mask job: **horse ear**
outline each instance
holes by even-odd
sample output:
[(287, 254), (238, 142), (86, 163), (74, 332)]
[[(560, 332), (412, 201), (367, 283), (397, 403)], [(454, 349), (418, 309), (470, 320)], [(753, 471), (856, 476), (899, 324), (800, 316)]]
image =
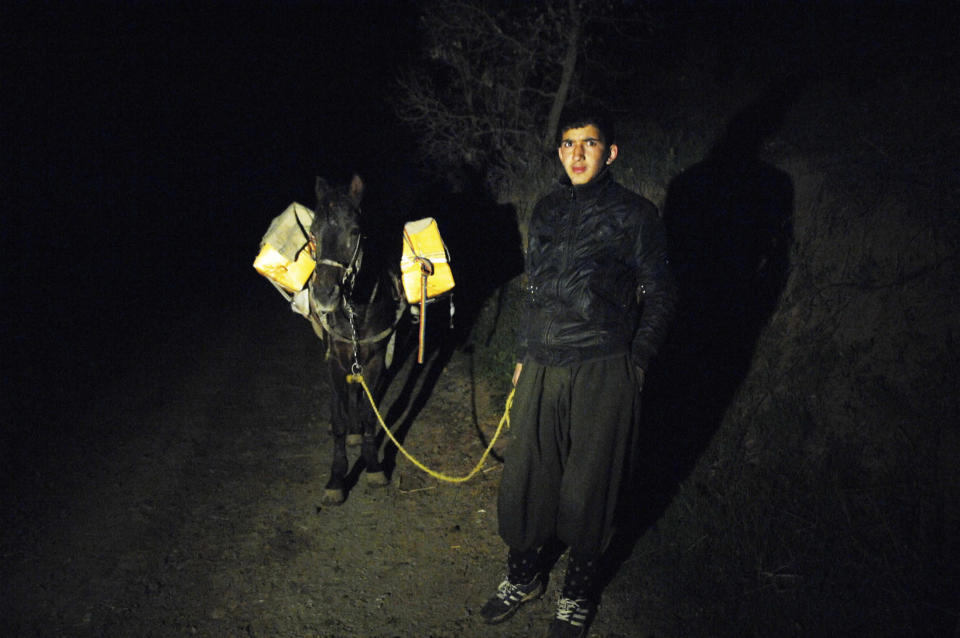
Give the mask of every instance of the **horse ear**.
[(349, 187), (349, 194), (355, 205), (359, 206), (363, 196), (365, 186), (363, 181), (358, 174), (354, 174)]
[(330, 189), (330, 188), (326, 181), (321, 177), (317, 176), (315, 184), (315, 191), (317, 199), (320, 200)]

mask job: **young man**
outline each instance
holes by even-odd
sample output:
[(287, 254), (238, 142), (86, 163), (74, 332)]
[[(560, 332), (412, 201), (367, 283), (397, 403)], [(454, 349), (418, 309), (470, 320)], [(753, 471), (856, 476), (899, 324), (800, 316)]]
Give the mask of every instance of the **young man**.
[(582, 111), (562, 117), (558, 153), (566, 175), (560, 185), (536, 204), (529, 228), (526, 268), (527, 286), (519, 355), (513, 378), (516, 390), (511, 416), (513, 439), (507, 449), (498, 502), (499, 532), (509, 548), (507, 577), (480, 612), (486, 623), (499, 623), (512, 616), (523, 603), (543, 595), (545, 560), (540, 549), (559, 541), (570, 548), (566, 576), (549, 637), (585, 636), (597, 606), (595, 586), (600, 556), (612, 536), (615, 511), (636, 433), (644, 372), (665, 335), (675, 302), (674, 284), (667, 263), (665, 230), (654, 204), (613, 181), (609, 168), (618, 155), (612, 122), (600, 111)]

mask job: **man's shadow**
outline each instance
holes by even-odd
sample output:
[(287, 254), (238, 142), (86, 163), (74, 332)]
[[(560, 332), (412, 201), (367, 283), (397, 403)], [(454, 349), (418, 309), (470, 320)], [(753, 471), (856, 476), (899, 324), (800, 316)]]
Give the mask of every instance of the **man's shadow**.
[(611, 567), (626, 559), (639, 536), (663, 514), (682, 481), (690, 474), (718, 427), (746, 375), (761, 331), (776, 307), (788, 274), (794, 200), (793, 182), (785, 172), (758, 158), (763, 142), (779, 130), (785, 113), (801, 88), (793, 79), (772, 87), (729, 120), (724, 133), (705, 159), (679, 174), (669, 185), (663, 213), (669, 241), (671, 264), (678, 284), (679, 300), (671, 331), (647, 377), (634, 471), (620, 524), (621, 534), (611, 547), (608, 563)]
[[(427, 313), (424, 364), (414, 363), (397, 397), (389, 407), (386, 420), (389, 425), (404, 417), (393, 431), (398, 441), (402, 444), (414, 421), (429, 399), (444, 369), (457, 349), (470, 350), (476, 322), (487, 301), (523, 270), (522, 240), (514, 207), (497, 203), (477, 172), (467, 167), (452, 171), (443, 179), (427, 185), (414, 200), (407, 217), (411, 220), (429, 216), (436, 219), (442, 237), (449, 251), (455, 286), (451, 293), (427, 305)], [(408, 357), (418, 357), (418, 327), (412, 318), (401, 326), (393, 369), (394, 375)], [(392, 474), (396, 464), (397, 447), (389, 443), (384, 452), (384, 465), (388, 474)]]

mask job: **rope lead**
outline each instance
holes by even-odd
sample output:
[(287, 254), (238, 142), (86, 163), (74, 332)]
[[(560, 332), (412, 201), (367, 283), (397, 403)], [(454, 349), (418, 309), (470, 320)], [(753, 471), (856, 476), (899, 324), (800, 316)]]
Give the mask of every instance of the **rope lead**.
[(431, 469), (412, 456), (396, 439), (393, 434), (385, 424), (362, 374), (348, 374), (346, 377), (347, 383), (360, 383), (366, 394), (381, 426), (388, 437), (403, 455), (418, 468), (435, 478), (442, 481), (454, 483), (466, 482), (479, 472), (499, 436), (505, 427), (509, 430), (509, 414), (516, 388), (512, 388), (506, 400), (504, 413), (491, 440), (479, 461), (467, 475), (460, 477), (453, 477)]

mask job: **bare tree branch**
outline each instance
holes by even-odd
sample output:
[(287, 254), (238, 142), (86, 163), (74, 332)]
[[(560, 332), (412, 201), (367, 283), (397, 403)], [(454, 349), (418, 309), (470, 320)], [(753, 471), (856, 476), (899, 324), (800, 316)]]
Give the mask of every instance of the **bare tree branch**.
[(550, 148), (553, 144), (560, 116), (569, 94), (579, 51), (581, 32), (581, 14), (576, 0), (568, 0), (570, 26), (566, 43), (566, 51), (564, 57), (560, 82), (552, 103), (546, 126), (542, 143), (544, 149)]
[(488, 0), (456, 0), (449, 2), (424, 0), (421, 22), (423, 64), (408, 70), (398, 81), (403, 97), (398, 105), (399, 117), (420, 129), (420, 138), (425, 152), (437, 161), (473, 164), (487, 174), (488, 181), (496, 182), (526, 165), (525, 155), (539, 152), (544, 122), (551, 120), (551, 112), (562, 107), (573, 83), (580, 29), (579, 14), (570, 14), (580, 0), (570, 0), (565, 7), (552, 2), (510, 4)]
[[(525, 177), (520, 173), (548, 156), (543, 150), (552, 146), (561, 112), (566, 103), (584, 93), (581, 69), (592, 45), (604, 39), (588, 29), (594, 24), (611, 33), (619, 26), (611, 17), (625, 15), (616, 1), (600, 3), (583, 0), (535, 0), (523, 3), (500, 0), (420, 0), (421, 61), (398, 78), (401, 96), (396, 109), (401, 119), (417, 128), (423, 151), (434, 161), (445, 163), (467, 163), (480, 170), (492, 187)], [(631, 8), (626, 17), (642, 14)]]

